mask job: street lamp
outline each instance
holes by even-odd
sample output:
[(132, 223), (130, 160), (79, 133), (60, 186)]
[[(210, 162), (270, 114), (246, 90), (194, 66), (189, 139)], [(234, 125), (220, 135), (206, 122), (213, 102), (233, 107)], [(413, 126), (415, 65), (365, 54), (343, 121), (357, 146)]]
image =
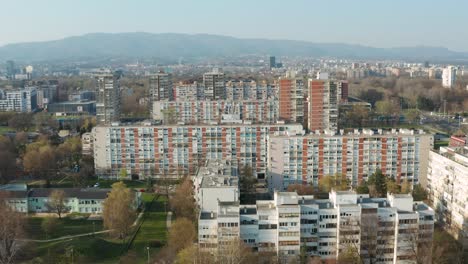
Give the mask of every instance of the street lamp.
[(146, 247), (147, 251), (147, 263), (149, 264), (150, 262), (150, 252), (149, 251), (150, 247), (148, 246)]

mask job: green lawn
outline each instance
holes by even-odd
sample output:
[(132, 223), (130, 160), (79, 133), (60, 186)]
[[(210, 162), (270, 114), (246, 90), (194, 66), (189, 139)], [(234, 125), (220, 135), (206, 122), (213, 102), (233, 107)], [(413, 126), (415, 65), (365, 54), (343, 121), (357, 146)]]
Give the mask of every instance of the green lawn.
[(102, 236), (77, 238), (68, 240), (46, 243), (35, 243), (33, 247), (28, 248), (28, 255), (33, 257), (26, 257), (22, 260), (30, 259), (28, 263), (71, 263), (72, 253), (73, 250), (73, 259), (74, 263), (118, 263), (122, 247), (122, 242), (109, 240), (104, 235)]
[(73, 235), (100, 231), (103, 230), (103, 226), (102, 221), (98, 220), (76, 219), (72, 219), (65, 217), (59, 220), (59, 224), (56, 229), (52, 234), (47, 234), (42, 230), (41, 223), (47, 218), (43, 217), (28, 217), (27, 220), (26, 228), (25, 228), (29, 238), (42, 240), (47, 239), (56, 238), (69, 235)]
[(130, 250), (136, 252), (139, 262), (144, 262), (147, 258), (147, 247), (150, 246), (150, 254), (153, 255), (166, 243), (167, 238), (166, 219), (165, 207), (166, 197), (160, 196), (157, 200), (151, 201), (155, 194), (143, 193), (142, 199), (147, 207), (144, 218), (144, 221), (134, 240)]

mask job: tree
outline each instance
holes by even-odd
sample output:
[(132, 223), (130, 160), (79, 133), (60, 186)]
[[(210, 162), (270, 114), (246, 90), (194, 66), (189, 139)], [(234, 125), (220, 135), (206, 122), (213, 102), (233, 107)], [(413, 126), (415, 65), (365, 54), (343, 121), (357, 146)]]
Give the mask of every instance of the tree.
[(176, 124), (178, 119), (178, 115), (175, 107), (171, 106), (168, 109), (162, 110), (163, 116), (163, 120), (165, 124), (170, 124), (168, 125), (175, 124)]
[(33, 114), (29, 113), (18, 113), (11, 117), (8, 122), (9, 127), (13, 128), (18, 131), (26, 131), (32, 127), (33, 119)]
[(186, 177), (181, 184), (177, 186), (173, 196), (170, 201), (171, 208), (177, 217), (184, 217), (193, 221), (197, 220), (196, 219), (196, 206), (195, 201), (193, 197), (193, 186), (191, 181), (189, 177)]
[(385, 197), (387, 193), (387, 189), (386, 178), (382, 173), (380, 169), (378, 169), (369, 177), (368, 181), (369, 187), (369, 192), (371, 196), (376, 197)]
[(128, 174), (126, 169), (125, 168), (121, 168), (119, 174), (119, 176), (120, 180), (124, 180), (128, 178)]
[(329, 175), (325, 176), (320, 179), (318, 184), (319, 186), (319, 190), (326, 193), (330, 192), (333, 189), (337, 191), (341, 191), (348, 190), (349, 188), (349, 181), (346, 176), (347, 175), (342, 175), (336, 174), (338, 175)]
[(416, 109), (409, 109), (405, 114), (405, 116), (408, 122), (411, 123), (415, 123), (419, 118), (419, 114), (420, 114), (418, 110)]
[(367, 182), (364, 180), (362, 180), (358, 186), (356, 188), (356, 192), (359, 194), (369, 194), (369, 188)]
[(65, 203), (65, 192), (62, 190), (53, 190), (50, 195), (48, 199), (48, 203), (47, 206), (49, 210), (53, 211), (58, 214), (59, 219), (60, 219), (63, 213), (67, 211), (67, 207)]
[(387, 177), (386, 180), (387, 191), (391, 193), (396, 194), (400, 193), (400, 186), (396, 183), (395, 179), (391, 177)]
[(169, 231), (168, 246), (177, 254), (182, 250), (192, 245), (196, 238), (196, 232), (195, 227), (192, 220), (183, 217), (181, 218), (177, 218), (175, 222), (173, 222)]
[(346, 112), (344, 118), (341, 118), (347, 121), (345, 122), (352, 127), (356, 127), (360, 128), (363, 126), (363, 122), (368, 120), (369, 116), (369, 111), (366, 107), (360, 106), (353, 106), (352, 109)]
[(338, 255), (338, 259), (337, 262), (339, 264), (353, 264), (360, 263), (362, 262), (359, 256), (359, 252), (352, 246), (348, 246), (343, 252)]
[(134, 200), (135, 196), (133, 190), (127, 188), (123, 182), (117, 182), (112, 185), (112, 189), (105, 200), (103, 204), (103, 219), (104, 227), (111, 230), (115, 234), (121, 239), (125, 238), (129, 231), (132, 224), (135, 219), (135, 215)]
[(257, 263), (257, 262), (251, 248), (247, 246), (244, 242), (239, 239), (239, 237), (236, 237), (224, 243), (227, 243), (221, 247), (219, 252), (218, 259), (220, 263), (232, 264), (251, 263)]
[(40, 142), (36, 142), (36, 143), (28, 145), (26, 148), (26, 152), (23, 158), (23, 165), (25, 170), (35, 176), (39, 176), (41, 178), (46, 180), (48, 185), (51, 179), (51, 178), (55, 177), (57, 170), (56, 153), (54, 148), (46, 143), (44, 146)]
[(177, 254), (175, 262), (177, 264), (193, 263), (194, 264), (212, 264), (216, 263), (216, 260), (214, 256), (213, 256), (208, 252), (201, 251), (199, 247), (197, 245), (193, 244), (192, 245), (183, 249)]
[(22, 244), (19, 239), (23, 238), (24, 234), (24, 220), (21, 214), (15, 211), (2, 199), (0, 202), (0, 264), (7, 264), (14, 263), (14, 258), (21, 248)]
[(287, 191), (290, 192), (295, 192), (299, 195), (312, 195), (315, 193), (314, 188), (312, 185), (310, 185), (296, 184), (292, 184), (288, 186)]
[(400, 192), (404, 194), (407, 194), (411, 192), (411, 184), (409, 182), (407, 178), (404, 178), (403, 182), (401, 184), (401, 190)]
[(412, 196), (413, 196), (414, 201), (422, 201), (427, 199), (427, 191), (419, 184), (417, 184), (413, 186)]
[(240, 179), (240, 195), (241, 193), (240, 202), (243, 203), (249, 204), (255, 202), (255, 187), (256, 179), (253, 175), (251, 166), (245, 165), (247, 166), (244, 166), (241, 172)]

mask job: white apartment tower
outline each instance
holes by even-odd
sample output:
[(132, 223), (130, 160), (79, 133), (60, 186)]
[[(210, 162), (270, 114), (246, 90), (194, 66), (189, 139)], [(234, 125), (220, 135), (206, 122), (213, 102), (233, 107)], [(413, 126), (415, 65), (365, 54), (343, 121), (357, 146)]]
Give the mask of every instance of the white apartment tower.
[(448, 88), (453, 88), (455, 84), (456, 80), (456, 68), (453, 66), (449, 66), (443, 70), (442, 77), (442, 83), (443, 87)]

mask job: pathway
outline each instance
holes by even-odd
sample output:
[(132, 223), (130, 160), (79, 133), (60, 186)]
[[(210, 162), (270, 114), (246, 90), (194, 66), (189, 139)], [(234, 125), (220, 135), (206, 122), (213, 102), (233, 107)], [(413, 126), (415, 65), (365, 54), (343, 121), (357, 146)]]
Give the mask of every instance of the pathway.
[(166, 225), (167, 229), (170, 229), (172, 222), (172, 213), (170, 210), (167, 214), (166, 221)]

